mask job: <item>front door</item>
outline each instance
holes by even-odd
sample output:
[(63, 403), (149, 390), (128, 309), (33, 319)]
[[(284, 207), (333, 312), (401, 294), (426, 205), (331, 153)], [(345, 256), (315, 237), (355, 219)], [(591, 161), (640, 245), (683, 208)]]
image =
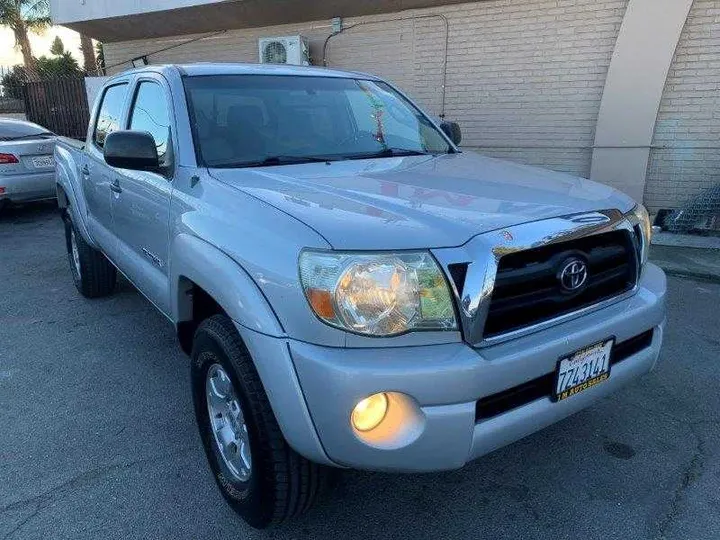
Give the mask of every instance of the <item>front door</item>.
[(113, 229), (112, 216), (112, 186), (117, 178), (117, 172), (105, 163), (103, 155), (104, 142), (107, 135), (121, 128), (129, 85), (125, 82), (107, 87), (101, 98), (101, 102), (91, 136), (86, 143), (86, 150), (79, 168), (87, 207), (87, 223), (91, 235), (105, 253), (113, 260), (116, 256), (116, 242)]
[(118, 178), (112, 192), (112, 209), (114, 228), (118, 244), (118, 265), (145, 296), (165, 313), (169, 313), (169, 290), (168, 277), (169, 217), (172, 186), (173, 155), (168, 91), (162, 78), (151, 74), (142, 76), (135, 85), (133, 97), (128, 115), (127, 129), (149, 132), (155, 140), (162, 171), (157, 172), (116, 169)]

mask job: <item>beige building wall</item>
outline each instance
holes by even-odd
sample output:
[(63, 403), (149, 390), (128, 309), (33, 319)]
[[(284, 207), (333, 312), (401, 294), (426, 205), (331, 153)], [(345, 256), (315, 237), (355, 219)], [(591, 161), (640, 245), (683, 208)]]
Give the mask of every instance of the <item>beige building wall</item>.
[(596, 126), (590, 178), (624, 191), (636, 200), (642, 200), (643, 196), (653, 133), (666, 79), (692, 0), (630, 0), (618, 36), (605, 83)]
[(692, 6), (682, 33), (666, 83), (656, 123), (645, 190), (645, 201), (650, 209), (674, 208), (720, 181), (720, 0), (695, 0)]
[[(628, 0), (491, 0), (345, 20), (346, 26), (363, 23), (333, 38), (328, 45), (328, 66), (372, 72), (392, 80), (435, 115), (441, 112), (442, 80), (447, 35), (446, 118), (460, 121), (464, 136), (463, 146), (483, 153), (589, 177), (595, 126), (607, 71)], [(150, 62), (240, 61), (258, 62), (257, 39), (263, 36), (302, 34), (310, 38), (315, 63), (320, 63), (322, 44), (330, 32), (330, 20), (312, 23), (234, 30), (149, 56)], [(106, 62), (112, 73), (129, 67), (130, 59), (194, 38), (189, 35), (167, 38), (105, 44)]]

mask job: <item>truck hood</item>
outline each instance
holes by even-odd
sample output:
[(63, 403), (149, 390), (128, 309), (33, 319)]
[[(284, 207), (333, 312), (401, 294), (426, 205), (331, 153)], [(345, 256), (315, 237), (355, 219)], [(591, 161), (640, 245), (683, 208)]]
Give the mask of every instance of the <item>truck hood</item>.
[(240, 169), (210, 169), (211, 175), (293, 216), (318, 232), (336, 249), (361, 250), (419, 249), (460, 246), (477, 234), (526, 222), (582, 212), (609, 209), (630, 210), (635, 203), (630, 198), (607, 186), (568, 175), (481, 156), (470, 151), (457, 154), (343, 161)]

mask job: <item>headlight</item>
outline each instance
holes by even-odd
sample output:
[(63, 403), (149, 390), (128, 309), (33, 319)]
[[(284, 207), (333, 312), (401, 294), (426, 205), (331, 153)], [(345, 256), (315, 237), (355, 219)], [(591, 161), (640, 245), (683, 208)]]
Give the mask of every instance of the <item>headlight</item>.
[(301, 282), (308, 302), (316, 315), (330, 325), (357, 333), (375, 336), (391, 336), (414, 330), (453, 330), (457, 328), (453, 304), (445, 277), (432, 256), (426, 252), (361, 254), (349, 253), (304, 251), (299, 260)]
[(648, 213), (646, 209), (642, 204), (638, 204), (630, 213), (632, 217), (631, 222), (639, 229), (640, 237), (638, 240), (640, 241), (641, 257), (641, 264), (645, 264), (648, 258), (649, 248), (652, 237), (652, 224)]

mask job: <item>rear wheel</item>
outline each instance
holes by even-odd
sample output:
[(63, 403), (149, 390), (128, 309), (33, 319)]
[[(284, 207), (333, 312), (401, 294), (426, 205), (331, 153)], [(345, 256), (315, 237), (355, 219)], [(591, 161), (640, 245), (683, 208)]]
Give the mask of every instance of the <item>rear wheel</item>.
[(207, 458), (221, 492), (232, 508), (250, 525), (257, 528), (265, 528), (307, 511), (313, 503), (321, 488), (322, 468), (302, 457), (291, 449), (283, 437), (249, 353), (229, 318), (223, 315), (215, 315), (201, 323), (196, 332), (191, 359), (191, 379), (196, 417)]
[(117, 280), (117, 271), (114, 267), (101, 252), (91, 247), (77, 230), (67, 212), (64, 216), (67, 252), (73, 280), (79, 292), (85, 297), (92, 298), (107, 296), (114, 291)]

